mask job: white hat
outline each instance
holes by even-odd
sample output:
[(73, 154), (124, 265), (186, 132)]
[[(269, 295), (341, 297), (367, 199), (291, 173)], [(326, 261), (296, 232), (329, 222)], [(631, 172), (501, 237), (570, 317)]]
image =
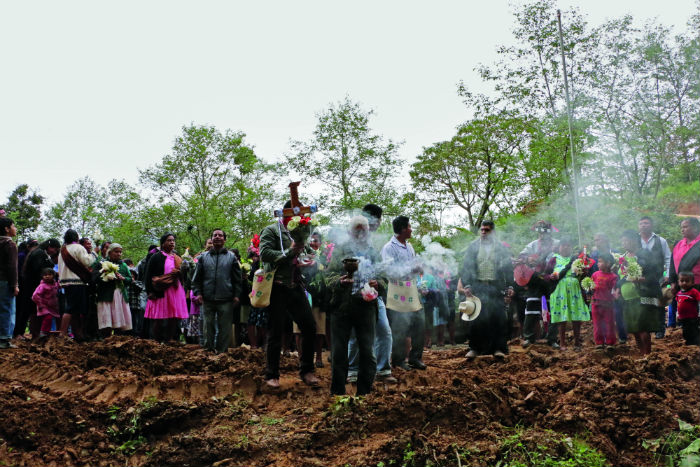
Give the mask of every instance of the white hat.
[(481, 310), (481, 302), (479, 298), (475, 296), (467, 297), (466, 296), (465, 301), (459, 303), (459, 311), (461, 314), (461, 319), (464, 321), (472, 321), (476, 319), (479, 315)]

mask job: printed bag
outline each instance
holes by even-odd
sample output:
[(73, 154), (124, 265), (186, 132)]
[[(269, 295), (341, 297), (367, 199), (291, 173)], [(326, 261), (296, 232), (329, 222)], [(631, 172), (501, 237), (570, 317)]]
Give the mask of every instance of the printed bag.
[(253, 279), (252, 290), (249, 295), (252, 306), (256, 308), (264, 308), (270, 305), (270, 299), (274, 276), (277, 269), (267, 273), (265, 273), (263, 269), (258, 269), (255, 273)]
[(410, 280), (406, 281), (390, 280), (389, 282), (386, 307), (394, 311), (401, 312), (414, 312), (422, 309), (417, 286), (415, 281)]

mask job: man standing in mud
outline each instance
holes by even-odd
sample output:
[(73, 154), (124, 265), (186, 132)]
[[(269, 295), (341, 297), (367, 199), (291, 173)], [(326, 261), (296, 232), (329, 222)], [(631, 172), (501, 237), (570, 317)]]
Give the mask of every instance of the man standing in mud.
[[(423, 370), (427, 367), (422, 360), (425, 332), (424, 313), (418, 299), (416, 281), (421, 269), (417, 263), (414, 249), (408, 241), (411, 237), (412, 231), (408, 216), (398, 216), (392, 222), (394, 235), (381, 251), (382, 260), (386, 265), (386, 275), (390, 280), (386, 307), (390, 322), (393, 339), (392, 348), (392, 366), (409, 370), (413, 368)], [(411, 338), (411, 348), (406, 363), (406, 338)]]
[[(671, 252), (666, 239), (660, 236), (653, 231), (654, 224), (651, 218), (647, 216), (643, 216), (638, 223), (639, 234), (642, 248), (649, 251), (659, 260), (663, 261), (664, 267), (665, 277), (662, 281), (666, 281), (669, 274), (669, 268), (671, 257)], [(664, 337), (666, 324), (665, 317), (665, 309), (660, 306), (657, 314), (661, 331), (656, 332), (655, 337), (659, 339)]]
[[(377, 362), (374, 351), (375, 333), (378, 310), (378, 296), (385, 290), (386, 282), (377, 276), (375, 268), (380, 262), (380, 255), (372, 246), (369, 239), (369, 224), (365, 216), (355, 216), (350, 221), (347, 241), (337, 246), (328, 269), (327, 278), (329, 288), (332, 292), (331, 310), (332, 356), (332, 371), (331, 394), (344, 395), (346, 390), (345, 384), (348, 373), (348, 342), (352, 331), (356, 337), (358, 348), (357, 379), (357, 395), (364, 395), (370, 392), (377, 368)], [(353, 265), (357, 270), (353, 272)]]
[[(377, 369), (376, 378), (385, 383), (394, 383), (398, 382), (392, 374), (391, 366), (392, 336), (391, 328), (388, 320), (386, 306), (386, 293), (382, 293), (377, 299), (378, 315), (375, 330), (374, 351), (377, 362)], [(369, 203), (364, 206), (361, 213), (368, 221), (371, 242), (373, 247), (380, 252), (384, 243), (377, 245), (376, 241), (379, 237), (376, 232), (380, 226), (383, 212), (382, 208), (375, 204)], [(351, 383), (357, 381), (358, 367), (358, 351), (357, 338), (353, 336), (349, 340), (348, 351), (349, 366), (348, 379)]]
[[(267, 365), (265, 379), (267, 386), (274, 389), (279, 387), (279, 369), (282, 335), (288, 312), (301, 330), (302, 338), (302, 346), (300, 358), (300, 375), (303, 382), (311, 386), (318, 386), (319, 380), (314, 374), (314, 344), (316, 328), (310, 305), (303, 286), (303, 279), (298, 258), (305, 249), (305, 244), (293, 240), (287, 228), (292, 217), (284, 217), (263, 229), (260, 238), (260, 255), (262, 267), (266, 273), (275, 272), (270, 296), (268, 332), (268, 339), (266, 351)], [(283, 207), (291, 209), (291, 200)]]
[(504, 245), (497, 240), (494, 232), (495, 224), (489, 220), (484, 220), (480, 227), (480, 237), (472, 242), (468, 247), (459, 274), (458, 291), (469, 297), (474, 295), (482, 301), (481, 314), (469, 326), (469, 351), (466, 359), (472, 359), (481, 354), (493, 354), (495, 358), (503, 359), (508, 351), (507, 343), (508, 333), (508, 321), (503, 298), (512, 295), (513, 268), (510, 253)]
[(234, 308), (239, 301), (241, 290), (241, 270), (238, 260), (233, 253), (225, 248), (226, 234), (222, 229), (215, 229), (211, 236), (213, 248), (200, 255), (192, 280), (193, 292), (197, 304), (202, 304), (204, 348), (211, 351), (215, 350), (220, 353), (225, 353), (230, 345), (232, 337), (232, 328)]
[[(543, 220), (538, 220), (531, 229), (538, 233), (538, 239), (531, 242), (521, 251), (516, 261), (517, 264), (524, 264), (533, 269), (538, 274), (542, 274), (546, 271), (547, 264), (556, 248), (558, 248), (559, 241), (552, 238), (552, 233), (555, 229), (550, 222)], [(558, 338), (558, 327), (556, 323), (546, 322), (544, 324), (546, 334), (547, 344), (556, 349), (559, 349)], [(526, 311), (526, 297), (527, 293), (520, 288), (518, 293), (513, 297), (524, 314), (529, 312)], [(549, 292), (541, 298), (545, 304), (549, 304)], [(543, 306), (539, 305), (540, 311)]]

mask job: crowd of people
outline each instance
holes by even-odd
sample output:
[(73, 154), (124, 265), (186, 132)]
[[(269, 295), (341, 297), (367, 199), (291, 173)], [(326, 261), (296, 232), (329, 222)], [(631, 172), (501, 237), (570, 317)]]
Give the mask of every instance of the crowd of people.
[[(465, 364), (483, 354), (505, 360), (512, 337), (520, 337), (523, 348), (541, 342), (561, 351), (583, 349), (582, 322), (593, 321), (594, 351), (603, 351), (626, 342), (631, 333), (642, 356), (651, 352), (652, 336), (663, 338), (666, 327), (680, 325), (687, 345), (700, 345), (700, 220), (690, 217), (679, 222), (682, 238), (672, 247), (654, 231), (651, 218), (640, 218), (637, 230), (624, 230), (616, 251), (605, 232), (594, 235), (594, 249), (578, 248), (572, 238), (557, 233), (550, 222), (538, 221), (532, 228), (539, 236), (516, 255), (497, 235), (493, 221), (481, 223), (478, 237), (465, 248), (456, 271), (444, 263), (422, 261), (411, 245), (412, 230), (409, 217), (399, 216), (391, 221), (394, 235), (384, 239), (377, 232), (382, 220), (382, 208), (370, 203), (344, 227), (323, 234), (315, 228), (308, 214), (283, 216), (252, 238), (244, 259), (236, 249), (228, 249), (226, 231), (215, 228), (201, 253), (177, 255), (175, 234), (165, 233), (138, 263), (122, 258), (122, 245), (104, 241), (96, 252), (90, 239), (69, 228), (61, 240), (28, 241), (15, 245), (16, 228), (12, 219), (0, 216), (0, 349), (14, 348), (13, 339), (42, 339), (52, 334), (76, 343), (102, 339), (116, 333), (176, 344), (198, 344), (213, 352), (225, 352), (232, 346), (264, 347), (266, 353), (265, 384), (271, 388), (279, 387), (281, 353), (298, 352), (300, 379), (309, 386), (319, 385), (314, 369), (325, 366), (323, 350), (330, 349), (331, 394), (345, 394), (347, 382), (356, 383), (357, 394), (369, 394), (376, 380), (395, 384), (392, 369), (424, 370), (423, 349), (457, 343), (456, 333), (462, 331), (469, 345)], [(574, 339), (567, 337), (569, 322)]]

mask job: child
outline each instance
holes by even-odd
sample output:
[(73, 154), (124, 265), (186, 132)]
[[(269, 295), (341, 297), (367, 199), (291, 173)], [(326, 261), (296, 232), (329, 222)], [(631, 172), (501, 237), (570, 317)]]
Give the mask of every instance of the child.
[(594, 327), (594, 341), (596, 345), (596, 349), (603, 349), (605, 345), (611, 346), (616, 343), (616, 337), (613, 290), (617, 283), (618, 275), (610, 271), (615, 261), (610, 253), (600, 253), (598, 260), (598, 270), (593, 273), (592, 278), (595, 284), (594, 294), (593, 292), (591, 311)]
[(678, 320), (682, 327), (683, 336), (687, 345), (696, 345), (700, 346), (700, 320), (699, 316), (700, 306), (700, 292), (694, 287), (694, 276), (692, 272), (686, 271), (678, 273), (678, 284), (680, 289), (676, 295)]
[(46, 268), (42, 270), (42, 282), (35, 290), (32, 296), (32, 300), (37, 304), (37, 316), (41, 318), (40, 337), (47, 336), (51, 330), (53, 318), (59, 318), (59, 312), (58, 295), (59, 287), (58, 283), (55, 279), (55, 271), (51, 268)]
[(524, 289), (523, 293), (525, 300), (525, 305), (523, 327), (523, 340), (522, 347), (526, 348), (535, 342), (536, 334), (536, 330), (542, 317), (542, 297), (548, 295), (550, 290), (548, 282), (543, 279), (542, 274), (536, 272), (530, 268), (531, 276), (528, 281), (523, 287)]
[(549, 266), (554, 268), (550, 278), (558, 282), (556, 288), (550, 297), (551, 313), (551, 324), (558, 324), (561, 350), (566, 350), (566, 323), (571, 321), (574, 334), (574, 349), (579, 352), (582, 348), (582, 343), (580, 332), (582, 321), (590, 321), (590, 312), (584, 301), (579, 281), (571, 266), (576, 257), (571, 257), (572, 251), (572, 241), (568, 238), (561, 238), (558, 252), (554, 254)]

